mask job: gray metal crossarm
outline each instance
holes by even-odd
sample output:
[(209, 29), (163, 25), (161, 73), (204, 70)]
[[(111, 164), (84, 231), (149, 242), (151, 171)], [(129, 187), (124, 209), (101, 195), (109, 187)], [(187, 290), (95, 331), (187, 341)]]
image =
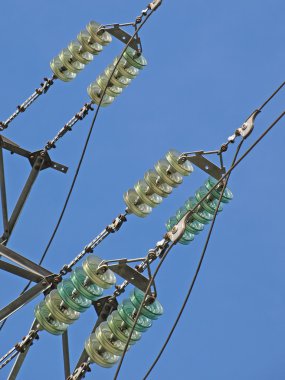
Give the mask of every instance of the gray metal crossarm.
[(5, 261), (1, 260), (0, 261), (0, 269), (15, 275), (36, 283), (42, 280), (44, 278), (43, 277), (37, 274), (19, 267), (11, 264)]

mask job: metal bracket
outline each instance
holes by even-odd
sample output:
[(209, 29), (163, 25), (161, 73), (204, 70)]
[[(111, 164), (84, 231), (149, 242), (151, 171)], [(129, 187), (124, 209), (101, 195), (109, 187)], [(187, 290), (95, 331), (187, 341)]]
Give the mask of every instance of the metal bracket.
[(204, 157), (203, 155), (204, 151), (200, 151), (198, 152), (194, 152), (193, 155), (189, 156), (181, 156), (181, 161), (186, 160), (188, 160), (195, 165), (205, 172), (213, 177), (218, 180), (225, 174), (225, 167), (220, 168), (209, 160)]
[(119, 24), (114, 24), (113, 26), (109, 27), (104, 27), (103, 25), (104, 30), (106, 30), (112, 35), (119, 40), (125, 44), (129, 44), (130, 48), (131, 47), (139, 53), (141, 53), (141, 41), (139, 36), (137, 35), (131, 40), (132, 37), (127, 32), (120, 28)]
[(254, 122), (256, 117), (260, 112), (259, 110), (255, 110), (250, 116), (247, 120), (247, 121), (243, 123), (242, 127), (238, 128), (236, 132), (237, 133), (245, 139), (246, 138), (251, 134), (254, 128)]
[(149, 7), (151, 10), (155, 10), (162, 4), (162, 0), (156, 0), (152, 1), (149, 5)]

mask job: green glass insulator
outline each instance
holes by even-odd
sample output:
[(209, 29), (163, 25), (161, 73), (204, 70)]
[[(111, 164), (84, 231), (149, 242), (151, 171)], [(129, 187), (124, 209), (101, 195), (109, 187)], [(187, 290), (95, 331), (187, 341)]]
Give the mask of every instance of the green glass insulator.
[(172, 192), (173, 188), (166, 183), (162, 181), (161, 177), (154, 171), (150, 170), (145, 173), (145, 174), (144, 178), (146, 182), (153, 191), (162, 197), (167, 197)]
[(89, 52), (85, 50), (83, 46), (76, 40), (77, 41), (73, 41), (68, 45), (68, 49), (72, 55), (74, 59), (82, 63), (82, 64), (86, 64), (90, 63), (93, 59), (93, 55)]
[(152, 209), (150, 206), (144, 203), (143, 202), (138, 195), (133, 189), (131, 189), (126, 192), (125, 192), (123, 196), (125, 203), (127, 206), (130, 212), (138, 216), (139, 217), (145, 217), (149, 215), (151, 213)]
[(76, 77), (76, 74), (75, 73), (70, 71), (65, 67), (63, 65), (61, 61), (57, 55), (50, 63), (50, 66), (56, 77), (65, 82), (68, 82), (72, 80)]
[(78, 40), (84, 48), (85, 50), (94, 55), (98, 55), (103, 49), (103, 45), (94, 40), (88, 32), (84, 30), (79, 33), (77, 37)]
[(70, 279), (66, 279), (68, 280), (63, 280), (57, 287), (57, 289), (63, 301), (71, 308), (79, 312), (83, 312), (87, 310), (90, 306), (91, 305), (91, 301), (82, 295), (75, 287)]
[(74, 59), (72, 55), (68, 49), (63, 49), (59, 55), (59, 58), (64, 66), (70, 71), (74, 73), (77, 73), (84, 69), (85, 65), (82, 63)]
[[(186, 230), (191, 233), (195, 234), (195, 235), (200, 233), (204, 228), (204, 224), (196, 220), (191, 220), (193, 221), (188, 222), (186, 226)], [(183, 206), (177, 210), (176, 215), (177, 221), (180, 221), (181, 219), (186, 213), (188, 211), (185, 206)]]
[(112, 40), (112, 38), (110, 34), (106, 31), (99, 30), (99, 29), (101, 26), (102, 25), (94, 21), (91, 21), (86, 27), (86, 28), (93, 39), (100, 44), (104, 46), (109, 44)]
[(95, 333), (90, 335), (88, 339), (85, 342), (85, 349), (89, 356), (92, 362), (93, 362), (104, 368), (109, 368), (113, 366), (119, 360), (119, 356), (112, 354), (104, 349), (100, 342), (98, 340)]
[[(206, 211), (202, 208), (202, 205), (200, 205), (200, 210), (197, 212), (193, 213), (192, 217), (199, 222), (205, 224), (209, 223), (213, 218), (213, 214), (210, 213)], [(185, 206), (188, 211), (193, 209), (197, 204), (198, 202), (195, 198), (191, 197), (185, 202)]]
[(102, 105), (104, 107), (110, 105), (115, 99), (116, 98), (111, 96), (104, 94), (102, 102), (101, 100), (102, 96), (102, 92), (103, 93), (101, 88), (97, 83), (96, 81), (95, 81), (88, 86), (87, 90), (88, 94), (92, 100), (95, 104), (99, 105), (101, 101), (101, 107)]
[(54, 318), (63, 323), (70, 324), (74, 322), (79, 318), (80, 314), (80, 313), (70, 308), (62, 299), (59, 294), (57, 290), (54, 289), (47, 295), (45, 299), (45, 303), (50, 312), (54, 317)]
[(166, 158), (169, 163), (175, 168), (175, 170), (184, 176), (186, 176), (193, 172), (194, 169), (193, 168), (192, 164), (188, 161), (187, 160), (183, 163), (178, 163), (178, 158), (180, 157), (181, 153), (176, 150), (171, 149), (166, 155)]
[[(212, 214), (214, 214), (218, 205), (218, 199), (213, 198), (210, 194), (201, 204), (204, 209), (208, 212)], [(196, 191), (195, 196), (198, 202), (200, 202), (208, 193), (208, 191), (206, 187), (204, 186), (202, 187), (201, 187)], [(223, 209), (222, 205), (220, 203), (219, 207), (218, 212), (221, 212)]]
[(79, 267), (74, 270), (73, 271), (70, 278), (75, 287), (83, 296), (92, 301), (96, 300), (97, 298), (101, 296), (103, 292), (103, 288), (98, 286), (97, 284), (94, 284), (92, 280), (88, 277), (83, 269), (84, 268)]
[(186, 245), (190, 244), (194, 239), (194, 234), (186, 230), (183, 235), (179, 241), (179, 243)]
[(135, 190), (144, 203), (145, 203), (151, 207), (155, 207), (159, 205), (162, 201), (163, 200), (161, 196), (153, 192), (149, 185), (147, 184), (145, 180), (139, 180), (137, 184), (134, 187)]
[(107, 67), (104, 72), (107, 77), (110, 78), (111, 76), (110, 82), (114, 85), (123, 88), (127, 87), (131, 82), (131, 79), (128, 78), (124, 76), (120, 75), (119, 71), (117, 70), (114, 71), (114, 64), (112, 64)]
[[(221, 201), (224, 203), (228, 203), (229, 201), (233, 199), (233, 195), (231, 191), (227, 188), (224, 191)], [(205, 186), (208, 190), (208, 191), (212, 189), (216, 184), (218, 181), (212, 177), (209, 177), (207, 181), (205, 182)], [(222, 186), (221, 188), (212, 190), (212, 192), (211, 193), (214, 198), (219, 199), (222, 190)]]
[(138, 53), (138, 52), (130, 47), (128, 47), (124, 53), (123, 55), (124, 57), (130, 65), (135, 67), (138, 69), (143, 69), (147, 64), (147, 62), (143, 55)]
[(156, 163), (155, 168), (158, 174), (162, 179), (164, 181), (170, 186), (172, 187), (176, 187), (180, 185), (183, 181), (183, 178), (181, 174), (175, 171), (175, 169), (169, 163), (166, 159), (161, 159)]
[(107, 289), (116, 284), (116, 278), (113, 272), (109, 269), (108, 269), (101, 273), (97, 273), (99, 266), (102, 262), (103, 260), (97, 256), (90, 254), (83, 263), (82, 266), (84, 271), (89, 278), (96, 284), (100, 287), (104, 289)]
[[(127, 343), (128, 340), (132, 329), (129, 325), (126, 324), (116, 309), (112, 314), (108, 316), (107, 321), (110, 328), (114, 335), (120, 340), (124, 343)], [(141, 332), (134, 330), (130, 341), (129, 343), (132, 345), (136, 343), (141, 337)]]
[[(186, 245), (190, 243), (190, 242), (194, 240), (195, 234), (199, 233), (190, 226), (192, 225), (186, 224), (186, 229), (183, 235), (179, 241), (179, 243), (185, 244)], [(170, 231), (178, 222), (177, 218), (175, 217), (171, 217), (166, 223), (166, 227), (167, 231)], [(180, 217), (179, 221), (181, 219)], [(193, 232), (194, 231), (196, 232)]]
[(36, 306), (35, 311), (35, 316), (42, 329), (43, 329), (54, 335), (59, 335), (63, 334), (66, 330), (68, 326), (67, 324), (58, 321), (54, 319), (51, 315), (51, 314), (44, 301), (41, 302)]
[[(152, 320), (159, 319), (157, 318), (163, 314), (163, 308), (162, 306), (157, 299), (152, 302), (152, 303), (144, 305), (141, 310), (141, 314)], [(134, 288), (130, 296), (130, 300), (137, 310), (139, 310), (141, 303), (142, 303), (145, 296), (145, 293), (138, 289), (139, 288)]]
[(171, 229), (176, 225), (178, 221), (177, 221), (176, 217), (172, 217), (166, 222), (165, 226), (166, 224), (166, 227), (167, 231), (173, 230)]
[[(134, 79), (139, 73), (139, 71), (136, 67), (132, 66), (130, 66), (126, 59), (123, 57), (122, 56), (118, 65), (117, 64), (117, 69), (121, 75), (126, 77), (130, 79)], [(118, 57), (114, 60), (113, 64), (116, 65), (118, 61), (119, 57)]]
[[(122, 92), (122, 88), (114, 85), (110, 82), (108, 83), (108, 78), (104, 75), (100, 75), (96, 80), (96, 81), (98, 85), (101, 89), (103, 92), (106, 88), (106, 94), (112, 97), (115, 97), (121, 94)], [(108, 84), (108, 86), (106, 85)]]
[[(109, 352), (115, 355), (121, 356), (123, 353), (126, 346), (126, 344), (121, 341), (117, 339), (109, 327), (107, 322), (102, 322), (97, 328), (95, 332), (95, 334), (98, 340), (101, 344), (104, 349)], [(130, 346), (128, 346), (129, 350)]]
[(148, 318), (143, 315), (140, 315), (137, 322), (135, 326), (134, 325), (134, 321), (136, 317), (136, 309), (132, 303), (128, 300), (124, 300), (122, 304), (119, 304), (118, 308), (118, 312), (123, 320), (128, 326), (132, 328), (134, 326), (135, 331), (143, 332), (147, 330), (147, 329), (151, 327), (152, 323), (151, 319)]

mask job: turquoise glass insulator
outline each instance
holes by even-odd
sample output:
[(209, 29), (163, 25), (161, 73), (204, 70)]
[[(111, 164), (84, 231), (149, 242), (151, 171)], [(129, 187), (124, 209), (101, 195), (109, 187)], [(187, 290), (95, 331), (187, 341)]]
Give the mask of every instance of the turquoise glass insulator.
[(146, 60), (143, 56), (144, 55), (140, 54), (136, 51), (130, 47), (128, 47), (124, 53), (123, 55), (126, 60), (127, 60), (129, 64), (137, 68), (138, 69), (142, 69), (147, 65), (147, 61)]
[(155, 171), (150, 170), (145, 173), (145, 174), (144, 178), (146, 182), (153, 191), (162, 197), (166, 197), (170, 195), (173, 189), (171, 186), (164, 182), (161, 178)]
[[(125, 343), (118, 339), (116, 337), (111, 330), (107, 322), (102, 322), (96, 329), (95, 334), (98, 340), (106, 351), (110, 352), (112, 354), (120, 356), (122, 355), (126, 345)], [(128, 346), (129, 350), (130, 346)]]
[(59, 58), (64, 66), (70, 71), (74, 73), (77, 73), (84, 69), (85, 65), (82, 63), (74, 59), (72, 55), (68, 49), (63, 49), (59, 55)]
[[(87, 89), (88, 94), (94, 103), (98, 105), (100, 104), (104, 107), (110, 105), (115, 99), (116, 98), (109, 95), (105, 94), (103, 95), (103, 92), (101, 88), (97, 83), (96, 81), (90, 84)], [(103, 96), (103, 99), (101, 102), (102, 97)]]
[(94, 40), (88, 32), (84, 30), (79, 33), (77, 37), (78, 40), (84, 48), (85, 50), (94, 55), (95, 55), (99, 54), (102, 50), (103, 48), (102, 44), (101, 44)]
[[(200, 233), (204, 228), (204, 224), (194, 220), (195, 221), (188, 222), (186, 225), (186, 231), (187, 231), (192, 234), (196, 235)], [(167, 221), (166, 226), (168, 231), (170, 231), (181, 219), (185, 213), (181, 216), (182, 212), (181, 213), (181, 209), (185, 210), (185, 208), (180, 208), (177, 212), (176, 217), (172, 217)]]
[[(120, 340), (126, 344), (128, 340), (132, 329), (128, 324), (126, 324), (120, 315), (117, 310), (115, 310), (108, 316), (107, 321), (110, 328), (114, 335)], [(136, 343), (141, 337), (141, 332), (134, 330), (131, 337), (130, 342), (129, 342), (131, 345)]]
[(190, 231), (185, 230), (184, 234), (183, 235), (179, 241), (179, 243), (186, 245), (190, 244), (194, 239), (194, 234), (189, 232)]
[(145, 217), (149, 215), (151, 213), (152, 209), (149, 205), (145, 204), (135, 191), (131, 189), (126, 192), (125, 192), (123, 196), (125, 203), (127, 206), (130, 212), (131, 212), (139, 217)]
[(72, 282), (75, 287), (82, 295), (88, 299), (93, 301), (95, 300), (102, 295), (103, 291), (103, 288), (94, 283), (86, 274), (83, 268), (79, 267), (74, 269), (70, 277)]
[(63, 301), (58, 292), (55, 288), (47, 295), (45, 299), (45, 303), (50, 312), (54, 318), (60, 322), (67, 324), (71, 324), (75, 322), (79, 317), (80, 313), (72, 309)]
[(112, 40), (112, 38), (110, 34), (106, 31), (100, 30), (101, 24), (98, 23), (94, 21), (91, 21), (86, 27), (87, 30), (93, 39), (100, 44), (104, 46), (108, 45)]
[[(193, 216), (194, 219), (201, 223), (206, 224), (210, 222), (213, 218), (213, 214), (212, 214), (208, 212), (202, 208), (202, 205), (200, 205), (200, 209), (198, 212), (194, 212), (192, 216)], [(196, 206), (198, 202), (194, 197), (190, 197), (185, 203), (185, 207), (188, 211), (192, 210)]]
[(158, 194), (154, 193), (150, 186), (149, 186), (145, 180), (139, 180), (137, 184), (134, 187), (134, 188), (138, 195), (142, 200), (145, 203), (151, 207), (155, 207), (159, 205), (162, 201), (162, 197)]
[(158, 174), (168, 185), (172, 187), (176, 187), (180, 185), (183, 181), (183, 178), (181, 174), (175, 171), (175, 170), (169, 163), (166, 159), (161, 159), (155, 164), (155, 168)]
[[(221, 200), (223, 203), (227, 203), (231, 200), (233, 199), (233, 195), (230, 189), (226, 188), (221, 199)], [(205, 186), (208, 190), (208, 191), (212, 189), (217, 183), (218, 181), (212, 177), (209, 177), (207, 181), (205, 182)], [(221, 188), (212, 190), (211, 193), (214, 198), (219, 199), (222, 190), (222, 186)]]
[(65, 67), (63, 66), (62, 62), (59, 58), (58, 56), (54, 58), (50, 63), (51, 70), (53, 71), (56, 76), (56, 77), (65, 82), (68, 82), (72, 80), (76, 77), (76, 74), (75, 73), (70, 71)]
[[(187, 245), (192, 241), (194, 240), (195, 234), (199, 233), (198, 232), (198, 231), (193, 229), (190, 224), (186, 224), (186, 229), (183, 235), (179, 241), (179, 243)], [(177, 218), (175, 217), (171, 217), (166, 223), (166, 227), (167, 231), (170, 231), (178, 222)], [(180, 217), (179, 221), (181, 219)], [(196, 232), (193, 232), (194, 231)]]
[[(210, 213), (213, 214), (214, 214), (218, 205), (218, 199), (212, 198), (210, 194), (201, 204), (204, 209), (205, 210)], [(208, 193), (208, 189), (204, 186), (202, 187), (201, 187), (196, 191), (195, 196), (198, 202), (200, 202)], [(223, 209), (222, 205), (220, 203), (219, 207), (218, 212), (221, 212)]]
[(106, 94), (110, 96), (115, 97), (121, 94), (122, 92), (122, 88), (114, 85), (110, 82), (109, 83), (108, 79), (106, 75), (100, 75), (96, 80), (96, 81), (98, 85), (101, 89), (103, 92), (104, 90)]
[(178, 163), (178, 160), (181, 154), (181, 153), (176, 150), (172, 149), (166, 155), (166, 159), (169, 163), (169, 164), (173, 166), (175, 170), (184, 176), (186, 176), (193, 172), (194, 169), (193, 168), (192, 164), (188, 161), (186, 159), (186, 161), (182, 163)]
[(76, 41), (72, 41), (68, 46), (68, 49), (72, 55), (74, 59), (82, 63), (82, 64), (86, 64), (90, 63), (93, 59), (93, 55), (85, 49), (84, 48), (80, 43), (79, 41), (75, 40)]
[(104, 269), (104, 271), (100, 271), (98, 266), (102, 263), (102, 259), (97, 256), (90, 254), (83, 263), (82, 267), (87, 276), (96, 284), (102, 288), (107, 289), (114, 285), (116, 282), (116, 278), (113, 272), (109, 269)]
[[(153, 302), (149, 304), (147, 303), (142, 307), (141, 311), (141, 314), (152, 320), (158, 319), (163, 313), (163, 308), (159, 301), (157, 299)], [(137, 310), (139, 310), (140, 306), (142, 303), (145, 296), (145, 293), (138, 289), (139, 288), (134, 288), (130, 296), (130, 300), (136, 309)]]
[(71, 308), (79, 312), (83, 312), (87, 310), (90, 306), (91, 305), (91, 301), (85, 297), (76, 289), (74, 285), (70, 279), (66, 279), (68, 280), (63, 280), (57, 287), (57, 289), (63, 301)]
[(119, 304), (118, 308), (118, 312), (123, 320), (128, 326), (132, 328), (133, 326), (136, 331), (143, 332), (147, 330), (147, 329), (151, 327), (152, 323), (151, 319), (148, 318), (143, 315), (140, 315), (137, 322), (134, 326), (134, 321), (136, 317), (136, 309), (132, 303), (128, 300), (124, 300), (122, 304)]
[(85, 349), (89, 356), (92, 362), (93, 362), (104, 368), (109, 368), (113, 366), (119, 360), (119, 356), (117, 356), (105, 350), (97, 338), (95, 333), (92, 333), (85, 342)]
[(52, 316), (44, 301), (43, 301), (35, 307), (35, 316), (38, 322), (42, 329), (43, 329), (54, 335), (59, 335), (63, 334), (66, 330), (68, 326), (67, 324), (60, 322), (52, 317)]
[[(121, 75), (126, 77), (130, 79), (134, 79), (139, 73), (139, 69), (133, 66), (130, 66), (126, 59), (123, 57), (122, 56), (117, 67), (118, 70)], [(118, 57), (114, 60), (113, 64), (116, 65), (118, 61), (119, 57)]]

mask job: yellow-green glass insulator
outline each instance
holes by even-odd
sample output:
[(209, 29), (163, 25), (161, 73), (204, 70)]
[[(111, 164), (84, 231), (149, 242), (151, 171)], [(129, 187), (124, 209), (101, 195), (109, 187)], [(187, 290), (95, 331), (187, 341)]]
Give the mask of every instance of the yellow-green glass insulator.
[(85, 50), (94, 55), (98, 55), (103, 49), (103, 45), (94, 40), (88, 32), (84, 30), (79, 33), (77, 37), (78, 40), (84, 48)]
[(132, 328), (133, 326), (136, 331), (143, 332), (147, 330), (147, 329), (151, 327), (152, 323), (151, 319), (150, 319), (143, 315), (140, 315), (135, 326), (134, 325), (134, 321), (136, 317), (136, 309), (132, 303), (128, 300), (124, 300), (123, 303), (118, 305), (118, 312), (123, 320), (128, 326)]
[(57, 289), (63, 301), (71, 308), (79, 312), (83, 312), (87, 310), (90, 306), (91, 305), (91, 301), (82, 295), (75, 287), (70, 279), (66, 279), (61, 282), (57, 287)]
[[(105, 89), (106, 94), (112, 97), (115, 97), (121, 94), (122, 92), (122, 88), (114, 85), (108, 79), (105, 75), (100, 75), (96, 80), (97, 83), (102, 90), (103, 92)], [(107, 85), (108, 83), (108, 87)]]
[(112, 40), (112, 38), (110, 34), (106, 31), (99, 30), (101, 26), (102, 25), (94, 21), (91, 21), (86, 27), (86, 28), (93, 39), (100, 44), (104, 46), (109, 44)]
[(104, 72), (107, 77), (110, 78), (111, 76), (111, 78), (110, 82), (114, 85), (123, 88), (127, 87), (131, 82), (131, 79), (128, 78), (124, 76), (120, 75), (119, 71), (117, 70), (114, 71), (114, 64), (112, 64), (107, 67)]
[(85, 349), (91, 360), (93, 362), (104, 368), (109, 368), (113, 366), (119, 360), (119, 356), (114, 355), (109, 352), (104, 350), (103, 346), (101, 344), (98, 340), (95, 333), (94, 333), (89, 336), (89, 337), (85, 342)]
[(170, 195), (173, 189), (171, 186), (164, 182), (163, 182), (161, 178), (155, 171), (150, 170), (145, 173), (144, 178), (146, 182), (154, 192), (163, 197), (166, 197)]
[(92, 100), (95, 104), (99, 105), (101, 101), (101, 103), (101, 106), (107, 106), (111, 104), (115, 99), (115, 98), (106, 94), (104, 94), (102, 102), (101, 100), (103, 92), (101, 88), (97, 83), (96, 81), (95, 81), (88, 86), (87, 90), (88, 94)]
[(74, 73), (77, 73), (84, 69), (85, 65), (82, 63), (74, 59), (72, 55), (68, 49), (64, 49), (60, 52), (59, 57), (59, 58), (64, 66), (70, 71)]
[(83, 46), (78, 42), (80, 41), (73, 41), (68, 45), (68, 49), (72, 55), (74, 59), (84, 64), (86, 64), (90, 63), (93, 59), (93, 55), (89, 52), (85, 50)]
[[(105, 350), (115, 355), (121, 356), (123, 353), (126, 346), (126, 344), (121, 341), (117, 339), (109, 327), (107, 322), (102, 322), (96, 329), (95, 334), (98, 340), (101, 344)], [(128, 346), (129, 350), (130, 346)]]
[[(134, 79), (139, 73), (139, 69), (133, 66), (130, 66), (126, 59), (123, 57), (121, 57), (121, 58), (118, 65), (117, 64), (117, 69), (120, 74), (130, 79)], [(118, 61), (119, 57), (118, 57), (114, 59), (113, 65), (116, 65)]]
[[(213, 214), (210, 213), (203, 209), (202, 205), (200, 205), (199, 211), (195, 211), (192, 216), (193, 216), (194, 219), (201, 223), (206, 224), (210, 222), (213, 218)], [(190, 197), (185, 203), (185, 207), (187, 210), (188, 211), (194, 209), (198, 202), (194, 197)]]
[(180, 185), (183, 181), (183, 177), (180, 173), (176, 172), (166, 159), (161, 159), (155, 164), (155, 168), (160, 177), (169, 185), (172, 187), (176, 187)]
[(56, 77), (65, 82), (68, 82), (72, 80), (76, 77), (76, 74), (75, 73), (70, 71), (65, 67), (63, 65), (61, 61), (57, 55), (50, 63), (50, 66)]
[(79, 318), (80, 314), (80, 313), (72, 309), (63, 301), (58, 292), (55, 288), (47, 295), (45, 299), (45, 303), (51, 314), (59, 321), (63, 323), (70, 324), (74, 322)]
[[(207, 211), (212, 214), (215, 214), (215, 212), (217, 208), (219, 202), (218, 199), (213, 198), (213, 196), (209, 195), (208, 195), (205, 200), (201, 203), (202, 207)], [(204, 186), (198, 189), (195, 194), (195, 197), (199, 203), (209, 192), (208, 189)], [(221, 212), (223, 209), (221, 202), (218, 209), (218, 212)]]
[[(221, 199), (221, 200), (223, 203), (227, 203), (231, 200), (233, 199), (233, 195), (230, 189), (228, 188), (226, 188)], [(218, 181), (212, 177), (209, 177), (207, 181), (206, 180), (205, 185), (209, 192), (217, 183)], [(217, 199), (219, 199), (222, 191), (222, 187), (218, 189), (216, 187), (215, 189), (211, 191), (212, 196)]]
[(93, 301), (95, 300), (102, 295), (103, 291), (103, 288), (99, 287), (96, 283), (95, 285), (92, 280), (88, 277), (83, 269), (84, 268), (79, 267), (74, 270), (73, 271), (70, 278), (76, 289), (84, 296), (88, 299), (92, 300)]
[[(158, 319), (163, 313), (163, 308), (159, 301), (156, 299), (151, 303), (150, 304), (146, 303), (142, 308), (141, 310), (141, 314), (152, 320)], [(139, 288), (134, 288), (130, 296), (130, 300), (133, 305), (135, 306), (136, 310), (139, 310), (140, 306), (142, 303), (145, 296), (145, 293), (138, 289)]]
[(123, 196), (125, 203), (127, 206), (130, 212), (138, 216), (139, 217), (145, 217), (149, 215), (151, 213), (152, 209), (150, 206), (144, 203), (143, 202), (138, 195), (133, 189), (131, 189), (126, 192), (125, 192)]
[(58, 321), (54, 319), (51, 315), (51, 314), (44, 301), (41, 302), (36, 306), (35, 311), (35, 316), (42, 329), (43, 329), (54, 335), (59, 335), (63, 334), (66, 330), (68, 326), (67, 324)]
[[(109, 269), (104, 268), (104, 271), (100, 272), (99, 266), (102, 262), (103, 260), (97, 256), (90, 254), (83, 263), (82, 266), (84, 271), (89, 278), (96, 284), (104, 289), (107, 289), (116, 284), (116, 278), (113, 272)], [(96, 272), (99, 270), (99, 273)]]
[[(125, 344), (128, 341), (131, 331), (132, 328), (126, 324), (116, 309), (112, 314), (108, 316), (107, 321), (110, 328), (114, 335)], [(134, 330), (132, 334), (132, 336), (129, 343), (132, 345), (136, 343), (141, 337), (141, 332)]]
[(130, 47), (127, 47), (127, 48), (123, 55), (129, 64), (139, 69), (143, 69), (147, 64), (147, 62), (143, 55), (137, 52), (137, 51)]
[(144, 203), (145, 203), (151, 207), (155, 207), (159, 205), (162, 201), (163, 200), (161, 196), (153, 192), (149, 185), (147, 184), (145, 180), (139, 180), (137, 184), (134, 186), (135, 190)]
[(169, 163), (175, 168), (175, 170), (184, 176), (186, 176), (192, 173), (194, 169), (193, 168), (192, 164), (188, 161), (187, 160), (183, 163), (179, 163), (178, 160), (181, 154), (181, 153), (176, 150), (172, 149), (166, 154), (166, 158)]

